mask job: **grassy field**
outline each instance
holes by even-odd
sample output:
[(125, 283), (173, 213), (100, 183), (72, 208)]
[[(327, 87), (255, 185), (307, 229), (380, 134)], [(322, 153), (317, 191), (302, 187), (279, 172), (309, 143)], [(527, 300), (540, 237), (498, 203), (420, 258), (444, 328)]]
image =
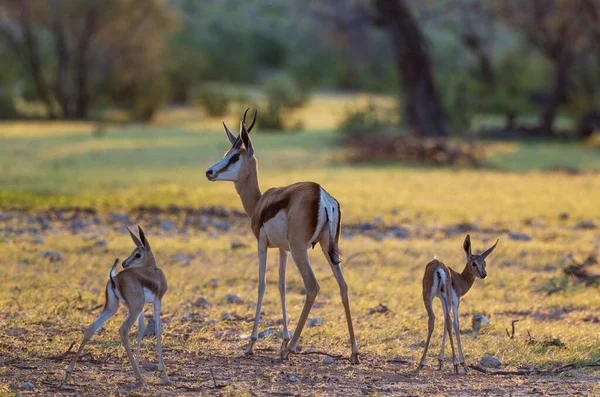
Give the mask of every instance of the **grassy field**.
[[(228, 147), (218, 123), (186, 110), (170, 110), (153, 126), (109, 126), (104, 137), (94, 137), (92, 123), (0, 123), (0, 314), (0, 394), (18, 393), (24, 381), (34, 382), (33, 394), (63, 393), (93, 395), (113, 393), (146, 394), (350, 394), (450, 395), (600, 393), (598, 369), (576, 369), (555, 375), (493, 376), (473, 371), (458, 380), (451, 372), (451, 360), (441, 375), (434, 370), (441, 337), (440, 324), (436, 327), (427, 369), (418, 377), (413, 372), (422, 351), (427, 322), (420, 294), (422, 271), (434, 255), (457, 270), (465, 264), (461, 246), (466, 232), (470, 232), (475, 250), (483, 250), (499, 237), (501, 243), (488, 261), (488, 279), (478, 281), (461, 303), (462, 339), (467, 362), (476, 365), (485, 353), (498, 357), (508, 371), (524, 367), (549, 370), (568, 364), (582, 365), (600, 362), (600, 295), (597, 287), (577, 283), (563, 275), (569, 253), (581, 261), (599, 247), (600, 206), (600, 152), (596, 149), (573, 143), (489, 143), (490, 170), (442, 169), (384, 164), (347, 166), (332, 129), (347, 105), (326, 96), (295, 115), (308, 126), (305, 132), (275, 135), (254, 133), (262, 189), (308, 179), (319, 182), (342, 203), (346, 231), (341, 244), (363, 365), (349, 366), (346, 326), (335, 280), (318, 249), (309, 253), (322, 289), (310, 317), (324, 317), (324, 325), (306, 328), (301, 341), (303, 352), (320, 351), (336, 355), (335, 364), (325, 364), (320, 354), (299, 355), (282, 364), (277, 359), (281, 313), (277, 288), (276, 251), (270, 251), (262, 330), (272, 329), (274, 334), (258, 341), (256, 357), (244, 358), (242, 352), (252, 325), (257, 279), (255, 242), (243, 213), (201, 210), (211, 206), (242, 210), (231, 183), (207, 183), (203, 173)], [(152, 372), (155, 359), (153, 338), (144, 341), (142, 365), (151, 385), (147, 390), (128, 388), (134, 379), (117, 332), (124, 314), (119, 314), (88, 346), (89, 355), (74, 371), (72, 387), (59, 389), (67, 361), (54, 358), (82, 337), (82, 331), (99, 313), (108, 272), (115, 257), (126, 258), (133, 246), (123, 226), (136, 223), (143, 224), (170, 285), (164, 303), (166, 365), (174, 385), (162, 386)], [(288, 276), (288, 311), (293, 329), (304, 300), (301, 280), (291, 261)], [(492, 321), (478, 334), (471, 332), (471, 317), (480, 312)], [(509, 339), (504, 329), (517, 318), (515, 339)], [(226, 294), (235, 294), (244, 299), (244, 304), (227, 304)], [(582, 170), (576, 174), (548, 170), (575, 167)], [(401, 226), (407, 237), (393, 237), (389, 232)], [(207, 308), (193, 305), (201, 296), (212, 304)], [(386, 313), (372, 312), (380, 303), (389, 309)], [(556, 337), (565, 347), (545, 345)], [(362, 232), (359, 223), (368, 223), (374, 230)], [(46, 250), (56, 251), (60, 258), (43, 255)], [(221, 387), (215, 389), (210, 368)], [(236, 125), (234, 116), (227, 118), (230, 126)], [(157, 207), (149, 211), (139, 211), (139, 207)], [(598, 264), (589, 269), (599, 274)]]

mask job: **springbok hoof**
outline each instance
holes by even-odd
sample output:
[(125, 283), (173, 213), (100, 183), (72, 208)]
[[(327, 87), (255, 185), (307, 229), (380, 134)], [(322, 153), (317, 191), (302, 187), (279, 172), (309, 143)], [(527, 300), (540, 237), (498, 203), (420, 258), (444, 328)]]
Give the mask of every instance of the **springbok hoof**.
[(247, 356), (251, 356), (254, 354), (253, 349), (254, 343), (256, 342), (256, 338), (252, 338), (249, 343), (244, 353)]
[(438, 371), (441, 371), (442, 370), (444, 365), (444, 361), (440, 359), (439, 361), (438, 359)]
[(172, 382), (166, 373), (165, 372), (162, 376), (161, 374), (161, 382), (165, 385), (170, 385), (174, 384)]
[(454, 370), (455, 374), (459, 375), (457, 374), (459, 374), (458, 366), (459, 366), (458, 364), (454, 364)]
[(360, 364), (359, 353), (357, 352), (353, 352), (351, 355), (350, 362), (351, 360), (351, 364), (356, 365)]
[(468, 372), (468, 367), (464, 361), (463, 363), (461, 363), (462, 366), (465, 373), (466, 375)]
[(286, 361), (289, 357), (290, 352), (289, 348), (285, 347), (287, 348), (282, 349), (279, 354), (280, 358), (282, 361)]

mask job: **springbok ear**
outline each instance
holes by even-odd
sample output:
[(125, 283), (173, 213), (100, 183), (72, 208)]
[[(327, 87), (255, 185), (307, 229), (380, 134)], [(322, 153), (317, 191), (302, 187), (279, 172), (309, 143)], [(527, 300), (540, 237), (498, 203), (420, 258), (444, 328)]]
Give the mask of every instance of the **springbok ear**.
[(147, 251), (151, 251), (151, 248), (149, 243), (144, 233), (142, 228), (138, 225), (139, 236), (140, 236), (142, 244)]
[(481, 255), (483, 258), (484, 259), (493, 252), (497, 245), (499, 241), (498, 239), (496, 242), (496, 243), (482, 254)]
[(142, 248), (144, 246), (141, 240), (127, 227), (127, 229), (136, 247)]
[(222, 122), (226, 133), (226, 135), (229, 141), (232, 145), (236, 143), (237, 138), (233, 135), (226, 125), (224, 121)]
[(253, 145), (245, 126), (245, 123), (241, 122), (241, 133), (240, 135), (243, 143), (246, 149), (246, 155), (247, 159), (250, 159), (254, 157), (254, 152)]
[(465, 252), (467, 259), (468, 260), (471, 256), (471, 245), (470, 236), (468, 233), (463, 244), (463, 248)]

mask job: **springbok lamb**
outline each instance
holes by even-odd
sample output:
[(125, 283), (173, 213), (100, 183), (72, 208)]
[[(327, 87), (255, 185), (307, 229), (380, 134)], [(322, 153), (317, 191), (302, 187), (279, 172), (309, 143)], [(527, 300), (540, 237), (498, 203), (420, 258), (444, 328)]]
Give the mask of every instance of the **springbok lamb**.
[[(426, 356), (435, 324), (435, 315), (433, 309), (433, 300), (436, 296), (441, 300), (444, 316), (445, 330), (444, 328), (440, 353), (438, 358), (440, 371), (443, 367), (446, 334), (449, 335), (455, 373), (458, 374), (458, 364), (462, 365), (466, 374), (467, 368), (463, 354), (460, 336), (458, 311), (460, 299), (469, 291), (477, 277), (485, 280), (487, 276), (485, 259), (493, 252), (497, 245), (498, 241), (481, 255), (472, 254), (470, 236), (466, 235), (463, 246), (466, 256), (466, 264), (461, 274), (436, 259), (430, 262), (426, 267), (423, 279), (423, 300), (428, 316), (428, 333), (423, 354), (417, 370), (420, 371), (426, 364)], [(458, 360), (455, 353), (452, 335), (452, 321), (449, 314), (452, 309), (453, 315), (453, 322), (459, 356)]]
[[(138, 383), (145, 385), (146, 383), (139, 369), (139, 360), (141, 344), (144, 331), (144, 304), (153, 303), (154, 307), (155, 333), (157, 337), (157, 351), (161, 378), (164, 383), (170, 382), (164, 365), (161, 338), (161, 323), (160, 316), (162, 299), (167, 290), (167, 282), (163, 271), (157, 267), (155, 259), (149, 243), (141, 227), (138, 227), (139, 233), (139, 238), (128, 228), (131, 237), (136, 247), (128, 258), (122, 262), (123, 271), (116, 274), (117, 258), (110, 271), (109, 278), (105, 290), (106, 301), (102, 313), (88, 328), (76, 354), (67, 368), (64, 383), (68, 383), (75, 365), (86, 344), (104, 323), (117, 312), (120, 303), (126, 304), (129, 312), (120, 329), (119, 333)], [(129, 340), (130, 330), (136, 321), (138, 321), (137, 346), (136, 357), (133, 356)]]
[[(250, 341), (245, 353), (251, 356), (258, 336), (259, 321), (266, 284), (267, 248), (279, 248), (279, 288), (283, 317), (283, 341), (280, 352), (280, 358), (284, 360), (288, 358), (290, 352), (296, 352), (298, 342), (306, 321), (320, 288), (309, 261), (308, 248), (319, 243), (338, 283), (345, 312), (351, 345), (351, 363), (359, 364), (359, 353), (354, 333), (348, 296), (348, 287), (342, 272), (338, 247), (341, 228), (340, 204), (316, 182), (300, 182), (288, 186), (268, 189), (263, 195), (259, 187), (257, 161), (252, 142), (249, 135), (256, 121), (256, 112), (250, 127), (246, 128), (246, 109), (238, 137), (234, 136), (223, 122), (225, 133), (232, 146), (225, 154), (224, 158), (206, 170), (206, 177), (211, 181), (232, 181), (241, 199), (244, 209), (251, 221), (252, 230), (258, 241), (259, 275), (258, 296), (254, 325)], [(286, 294), (286, 270), (289, 251), (303, 279), (306, 292), (305, 303), (293, 336), (289, 339), (285, 294)]]

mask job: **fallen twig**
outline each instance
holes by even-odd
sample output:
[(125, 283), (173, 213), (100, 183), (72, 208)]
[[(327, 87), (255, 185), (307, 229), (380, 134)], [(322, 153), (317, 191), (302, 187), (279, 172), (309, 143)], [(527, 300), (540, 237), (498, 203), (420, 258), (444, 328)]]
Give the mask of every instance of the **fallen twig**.
[(213, 381), (214, 388), (222, 388), (226, 386), (224, 385), (218, 385), (215, 378), (214, 373), (212, 368), (208, 368), (210, 369), (211, 376)]
[(512, 320), (511, 325), (511, 332), (510, 334), (507, 328), (506, 331), (507, 335), (510, 339), (514, 339), (515, 331), (515, 323), (521, 320), (517, 319), (516, 320)]
[(586, 368), (591, 368), (600, 367), (600, 362), (595, 362), (593, 363), (577, 365), (579, 364), (570, 364), (562, 366), (558, 368), (547, 370), (543, 370), (535, 368), (527, 369), (520, 369), (515, 371), (499, 370), (491, 370), (480, 365), (469, 365), (469, 367), (479, 372), (484, 373), (488, 375), (546, 375), (559, 374), (571, 370)]
[(330, 354), (322, 351), (310, 350), (312, 351), (300, 352), (294, 354), (303, 355), (323, 355), (336, 359), (342, 359), (345, 357), (342, 355), (336, 355)]
[(533, 373), (539, 373), (537, 372), (526, 370), (509, 371), (501, 370), (490, 370), (480, 365), (469, 365), (469, 368), (476, 370), (476, 371), (490, 375), (529, 375)]
[(53, 356), (48, 356), (44, 357), (45, 359), (57, 361), (61, 361), (65, 359), (68, 355), (74, 353), (71, 351), (75, 344), (75, 341), (73, 341), (69, 347), (68, 350), (61, 354)]

